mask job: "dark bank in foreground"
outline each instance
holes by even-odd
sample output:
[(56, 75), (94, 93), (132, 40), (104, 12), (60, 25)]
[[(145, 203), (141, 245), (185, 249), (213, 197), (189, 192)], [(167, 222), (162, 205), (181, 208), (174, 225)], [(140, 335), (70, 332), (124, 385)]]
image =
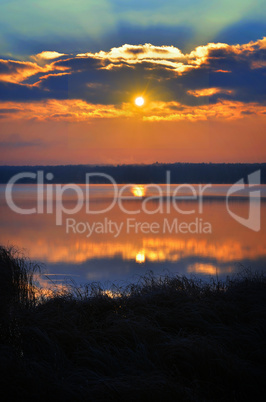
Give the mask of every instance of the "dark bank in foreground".
[(39, 297), (34, 286), (34, 274), (38, 267), (12, 249), (0, 247), (0, 379), (2, 400), (39, 401), (55, 400), (60, 401), (212, 401), (263, 401), (265, 396), (266, 320), (266, 277), (261, 274), (251, 274), (247, 272), (223, 282), (217, 280), (207, 283), (176, 276), (156, 278), (152, 275), (145, 275), (139, 283), (118, 291), (116, 295), (109, 295), (98, 285), (69, 289), (49, 297)]

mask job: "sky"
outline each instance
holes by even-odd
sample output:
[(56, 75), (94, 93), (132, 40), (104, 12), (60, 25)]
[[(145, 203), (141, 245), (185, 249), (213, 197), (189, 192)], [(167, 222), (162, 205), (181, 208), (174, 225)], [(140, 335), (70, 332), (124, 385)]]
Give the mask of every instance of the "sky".
[[(1, 164), (11, 165), (102, 164), (173, 162), (265, 162), (266, 145), (265, 132), (266, 113), (265, 90), (266, 60), (266, 1), (236, 0), (207, 1), (203, 0), (79, 0), (14, 1), (0, 0), (0, 150)], [(144, 98), (144, 106), (136, 106), (135, 99), (139, 96)]]

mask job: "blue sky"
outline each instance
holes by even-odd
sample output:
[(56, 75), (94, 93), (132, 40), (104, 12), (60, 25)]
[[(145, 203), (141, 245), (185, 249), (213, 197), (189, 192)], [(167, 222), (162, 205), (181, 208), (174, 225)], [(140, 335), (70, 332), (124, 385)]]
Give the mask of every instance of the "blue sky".
[(28, 0), (0, 0), (0, 25), (1, 57), (19, 57), (37, 53), (46, 50), (54, 50), (66, 53), (105, 50), (127, 43), (131, 44), (150, 43), (156, 45), (171, 44), (186, 50), (191, 50), (196, 46), (212, 42), (224, 41), (229, 44), (238, 43), (244, 43), (261, 38), (265, 33), (266, 2), (262, 0), (217, 0), (213, 1), (201, 0), (167, 0), (163, 2), (158, 0), (80, 0), (48, 0), (44, 1)]

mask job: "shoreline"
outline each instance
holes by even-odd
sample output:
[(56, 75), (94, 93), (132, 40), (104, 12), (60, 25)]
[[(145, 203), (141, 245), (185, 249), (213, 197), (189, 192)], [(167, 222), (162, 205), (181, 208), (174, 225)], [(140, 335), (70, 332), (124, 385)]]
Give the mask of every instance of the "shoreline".
[(263, 400), (265, 388), (266, 318), (266, 275), (245, 273), (228, 279), (226, 283), (214, 281), (207, 283), (179, 276), (159, 278), (149, 275), (136, 284), (131, 284), (115, 298), (95, 284), (83, 288), (83, 292), (78, 288), (72, 288), (72, 294), (68, 291), (37, 301), (31, 286), (32, 275), (38, 267), (14, 251), (0, 248), (1, 275), (0, 290), (1, 305), (0, 370), (0, 381), (2, 392), (7, 391), (8, 397), (17, 400), (45, 400), (52, 397), (59, 400), (92, 401), (114, 400), (119, 401), (147, 400), (186, 401), (227, 401)]

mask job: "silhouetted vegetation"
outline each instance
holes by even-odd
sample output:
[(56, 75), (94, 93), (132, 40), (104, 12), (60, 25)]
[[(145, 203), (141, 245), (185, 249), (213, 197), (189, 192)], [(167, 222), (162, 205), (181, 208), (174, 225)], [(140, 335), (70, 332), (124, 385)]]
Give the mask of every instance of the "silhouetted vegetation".
[(37, 267), (25, 258), (21, 258), (13, 249), (0, 248), (0, 289), (1, 295), (0, 370), (1, 400), (30, 401), (212, 401), (263, 401), (265, 396), (266, 320), (266, 276), (247, 274), (229, 279), (223, 283), (216, 280), (206, 283), (178, 276), (157, 278), (150, 274), (143, 277), (139, 284), (129, 286), (125, 289), (116, 289), (117, 297), (111, 297), (98, 285), (76, 288), (48, 298), (38, 298), (34, 291), (33, 276)]
[[(171, 183), (234, 183), (242, 178), (247, 179), (247, 175), (257, 170), (261, 170), (261, 182), (266, 184), (266, 163), (254, 164), (240, 163), (157, 163), (149, 165), (140, 164), (138, 165), (81, 165), (49, 166), (0, 166), (0, 183), (7, 183), (13, 175), (23, 172), (30, 172), (35, 173), (39, 170), (44, 172), (44, 180), (47, 173), (52, 173), (55, 179), (45, 182), (54, 183), (86, 183), (86, 173), (104, 173), (110, 175), (118, 183), (166, 183), (166, 171), (171, 171)], [(111, 184), (104, 177), (96, 176), (90, 178), (90, 183), (106, 183)], [(21, 183), (34, 183), (34, 179), (25, 179), (18, 181)]]

